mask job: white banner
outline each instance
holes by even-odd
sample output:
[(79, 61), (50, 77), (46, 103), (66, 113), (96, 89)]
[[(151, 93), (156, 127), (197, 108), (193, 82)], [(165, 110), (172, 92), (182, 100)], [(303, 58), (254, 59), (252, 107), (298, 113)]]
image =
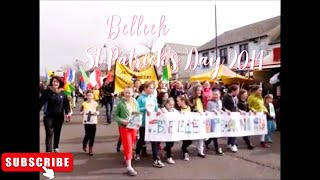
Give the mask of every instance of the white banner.
[(225, 113), (216, 115), (215, 113), (211, 112), (204, 113), (202, 114), (194, 112), (182, 113), (176, 112), (172, 112), (168, 113), (164, 113), (156, 117), (156, 113), (151, 113), (151, 116), (146, 116), (145, 131), (145, 141), (156, 141), (160, 142), (171, 141), (190, 140), (205, 139), (213, 137), (237, 137), (258, 135), (267, 134), (267, 123), (266, 116), (262, 113), (257, 113), (256, 115), (247, 113), (245, 115), (235, 112), (229, 114)]

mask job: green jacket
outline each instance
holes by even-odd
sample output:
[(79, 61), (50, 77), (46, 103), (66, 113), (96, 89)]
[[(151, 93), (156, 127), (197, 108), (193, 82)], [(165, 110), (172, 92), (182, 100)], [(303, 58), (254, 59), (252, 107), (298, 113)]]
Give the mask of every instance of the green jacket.
[(256, 93), (253, 93), (248, 97), (247, 102), (249, 106), (249, 109), (254, 112), (268, 112), (265, 106), (264, 105), (264, 100), (261, 95), (260, 95)]
[[(123, 126), (121, 122), (123, 120), (127, 120), (129, 117), (130, 116), (129, 111), (125, 102), (124, 98), (122, 99), (121, 99), (119, 103), (117, 105), (115, 109), (114, 116), (115, 116), (115, 120), (116, 120), (119, 126)], [(139, 106), (137, 102), (134, 98), (132, 98), (134, 105), (135, 106), (133, 112), (139, 112)]]

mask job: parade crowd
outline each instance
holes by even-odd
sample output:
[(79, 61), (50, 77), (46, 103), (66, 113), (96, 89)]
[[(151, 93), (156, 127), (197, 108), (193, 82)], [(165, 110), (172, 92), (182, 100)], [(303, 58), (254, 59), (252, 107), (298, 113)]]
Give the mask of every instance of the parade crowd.
[[(153, 111), (158, 115), (162, 113), (175, 112), (213, 112), (217, 113), (222, 112), (247, 112), (251, 113), (264, 112), (267, 117), (267, 123), (268, 133), (265, 135), (261, 135), (260, 146), (264, 148), (269, 148), (272, 142), (272, 133), (276, 130), (278, 125), (280, 108), (275, 94), (265, 93), (260, 85), (243, 85), (239, 83), (225, 84), (217, 82), (212, 83), (208, 81), (201, 82), (183, 83), (180, 81), (173, 81), (169, 83), (161, 82), (147, 81), (142, 84), (139, 79), (134, 79), (133, 86), (126, 86), (122, 93), (114, 93), (114, 83), (104, 79), (101, 89), (97, 86), (89, 90), (82, 92), (76, 84), (75, 89), (71, 96), (67, 96), (63, 91), (63, 81), (58, 76), (52, 76), (47, 88), (42, 84), (40, 88), (40, 101), (39, 112), (44, 107), (44, 116), (43, 120), (46, 132), (46, 152), (59, 152), (59, 146), (60, 134), (62, 126), (65, 121), (70, 121), (73, 109), (80, 98), (84, 98), (80, 110), (83, 117), (83, 121), (85, 134), (82, 144), (82, 149), (92, 156), (96, 131), (96, 126), (98, 122), (99, 108), (105, 107), (106, 111), (106, 123), (110, 125), (113, 121), (117, 123), (119, 128), (119, 139), (117, 143), (116, 151), (120, 152), (122, 147), (128, 175), (133, 176), (138, 175), (131, 163), (132, 159), (139, 161), (148, 156), (147, 149), (148, 142), (145, 142), (145, 125), (146, 117), (150, 112), (146, 110), (146, 104), (154, 103), (154, 107)], [(180, 150), (184, 161), (190, 161), (189, 149), (191, 144), (195, 143), (198, 151), (197, 156), (201, 158), (206, 158), (205, 152), (211, 149), (209, 146), (213, 140), (214, 150), (217, 155), (225, 154), (219, 144), (219, 138), (208, 138), (210, 139), (188, 140), (183, 140)], [(167, 142), (162, 144), (159, 142), (150, 142), (154, 167), (162, 168), (166, 165), (161, 161), (160, 151), (165, 151), (166, 160), (168, 164), (174, 164), (175, 162), (173, 158), (172, 147), (178, 145), (174, 142)], [(128, 118), (134, 113), (142, 113), (142, 123), (139, 130), (131, 129), (127, 128)], [(227, 149), (235, 154), (238, 150), (237, 137), (229, 137), (227, 143)], [(255, 146), (250, 140), (250, 137), (243, 137), (246, 147), (250, 150), (254, 150)]]

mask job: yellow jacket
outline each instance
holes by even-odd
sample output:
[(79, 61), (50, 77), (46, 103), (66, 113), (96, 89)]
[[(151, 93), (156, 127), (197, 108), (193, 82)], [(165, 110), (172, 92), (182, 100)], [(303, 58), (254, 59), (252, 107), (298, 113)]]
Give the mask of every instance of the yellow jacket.
[(252, 93), (248, 98), (247, 100), (249, 107), (250, 110), (254, 112), (268, 112), (268, 111), (264, 105), (264, 99), (260, 95), (256, 93)]

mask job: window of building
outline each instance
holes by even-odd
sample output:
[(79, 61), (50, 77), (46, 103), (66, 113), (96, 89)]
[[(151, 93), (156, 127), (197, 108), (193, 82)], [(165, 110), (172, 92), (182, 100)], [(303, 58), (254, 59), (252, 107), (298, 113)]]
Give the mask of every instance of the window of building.
[(170, 69), (173, 65), (172, 60), (173, 59), (169, 58), (170, 65)]
[(242, 54), (241, 58), (241, 62), (242, 62), (246, 61), (247, 57), (247, 54), (248, 52), (249, 54), (248, 49), (248, 43), (244, 44), (241, 44), (240, 47), (239, 56), (242, 51), (247, 51), (247, 53), (244, 52)]
[[(207, 57), (207, 58), (202, 65), (204, 69), (205, 68), (209, 68), (209, 54), (207, 51), (206, 53), (202, 53), (202, 57)], [(208, 63), (207, 64), (207, 65), (204, 64)]]
[(221, 64), (224, 60), (224, 64), (228, 64), (228, 63), (227, 48), (222, 48), (224, 49), (220, 49), (220, 57), (219, 55), (221, 62)]

